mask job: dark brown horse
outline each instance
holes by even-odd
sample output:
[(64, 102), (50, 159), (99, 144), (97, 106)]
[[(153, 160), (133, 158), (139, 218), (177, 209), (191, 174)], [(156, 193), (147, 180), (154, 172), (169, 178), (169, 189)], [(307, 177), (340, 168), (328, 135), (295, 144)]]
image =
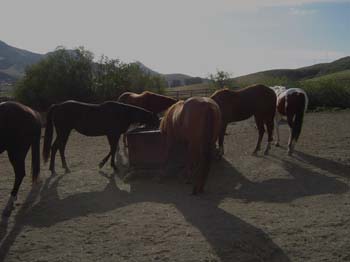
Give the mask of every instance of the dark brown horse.
[(254, 85), (235, 91), (225, 88), (217, 91), (210, 97), (217, 102), (221, 110), (222, 116), (222, 126), (219, 138), (219, 146), (220, 154), (223, 155), (224, 151), (223, 142), (225, 133), (228, 123), (240, 121), (247, 119), (254, 115), (256, 124), (259, 134), (257, 144), (253, 152), (255, 155), (259, 149), (260, 150), (262, 138), (265, 131), (264, 125), (266, 125), (268, 134), (268, 142), (264, 154), (267, 154), (270, 148), (270, 144), (273, 139), (274, 117), (276, 109), (276, 93), (270, 88), (261, 84), (257, 85)]
[(26, 174), (25, 169), (25, 159), (29, 149), (31, 146), (32, 156), (32, 180), (34, 183), (37, 179), (40, 171), (40, 148), (41, 124), (40, 115), (32, 109), (17, 102), (4, 102), (0, 104), (0, 153), (7, 151), (9, 159), (13, 167), (15, 174), (15, 181), (10, 198), (3, 212), (4, 216), (8, 217), (13, 209), (19, 188), (23, 179)]
[(210, 98), (193, 97), (185, 101), (180, 101), (173, 105), (169, 108), (161, 122), (160, 127), (161, 132), (166, 138), (167, 151), (169, 156), (169, 151), (174, 144), (179, 143), (185, 143), (187, 146), (187, 150), (188, 154), (186, 160), (186, 174), (188, 178), (193, 177), (194, 181), (193, 192), (191, 193), (195, 194), (203, 192), (206, 180), (210, 169), (212, 153), (215, 148), (215, 143), (219, 134), (221, 122), (221, 116), (219, 106)]
[[(55, 155), (59, 149), (63, 167), (67, 173), (70, 172), (66, 162), (64, 153), (66, 144), (70, 133), (73, 128), (80, 133), (87, 136), (107, 136), (110, 147), (110, 151), (106, 157), (99, 164), (101, 169), (106, 162), (111, 156), (111, 165), (114, 170), (118, 170), (115, 164), (115, 155), (120, 135), (127, 131), (130, 125), (135, 124), (145, 124), (151, 126), (159, 126), (159, 118), (154, 114), (141, 108), (112, 101), (105, 102), (101, 104), (90, 104), (73, 101), (67, 101), (60, 104), (52, 105), (47, 114), (47, 124), (44, 141), (43, 158), (46, 163), (50, 155), (50, 147), (51, 149), (51, 154), (50, 169), (53, 174), (55, 173)], [(51, 145), (53, 134), (53, 125), (55, 126), (57, 136), (52, 146)]]
[(308, 105), (308, 99), (307, 95), (303, 89), (297, 88), (293, 88), (287, 89), (281, 86), (275, 86), (271, 88), (275, 90), (277, 97), (277, 109), (275, 117), (276, 131), (277, 138), (276, 142), (276, 146), (279, 146), (280, 137), (279, 134), (279, 127), (280, 121), (284, 118), (286, 118), (290, 129), (290, 133), (288, 145), (288, 155), (292, 155), (296, 143), (301, 133), (304, 115), (307, 109)]
[(119, 96), (118, 101), (122, 103), (129, 104), (143, 108), (156, 114), (158, 114), (168, 109), (169, 107), (177, 102), (177, 100), (166, 96), (154, 93), (147, 91), (145, 91), (140, 94), (138, 94), (130, 92), (125, 92)]

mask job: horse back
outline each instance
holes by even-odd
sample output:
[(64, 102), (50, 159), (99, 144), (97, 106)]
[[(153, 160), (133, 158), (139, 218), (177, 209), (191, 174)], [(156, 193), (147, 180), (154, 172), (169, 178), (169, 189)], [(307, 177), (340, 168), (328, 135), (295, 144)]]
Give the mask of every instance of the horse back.
[(35, 111), (29, 107), (24, 105), (20, 103), (11, 101), (12, 102), (5, 102), (0, 104), (0, 152), (8, 149), (12, 145), (17, 145), (26, 142), (32, 143), (37, 136), (40, 136), (41, 128), (41, 119), (39, 113)]
[(247, 119), (253, 115), (274, 115), (276, 106), (276, 95), (274, 91), (270, 88), (266, 86), (258, 84), (250, 86), (237, 90), (222, 89), (214, 93), (211, 97), (216, 101), (220, 108), (222, 116), (224, 122), (228, 123), (230, 122), (241, 121)]

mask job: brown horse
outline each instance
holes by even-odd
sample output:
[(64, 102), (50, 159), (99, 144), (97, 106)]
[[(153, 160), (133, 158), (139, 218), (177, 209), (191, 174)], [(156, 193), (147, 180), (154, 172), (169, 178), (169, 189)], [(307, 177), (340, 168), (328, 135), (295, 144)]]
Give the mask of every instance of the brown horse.
[(224, 153), (223, 140), (228, 123), (240, 121), (247, 119), (254, 115), (257, 128), (259, 132), (258, 141), (253, 154), (256, 154), (258, 150), (260, 150), (262, 138), (265, 131), (264, 126), (266, 124), (268, 135), (268, 142), (264, 154), (268, 154), (270, 148), (270, 144), (273, 139), (274, 117), (276, 109), (276, 94), (272, 89), (266, 86), (258, 84), (259, 85), (254, 85), (235, 91), (225, 88), (217, 91), (210, 97), (217, 102), (221, 110), (222, 116), (222, 125), (219, 137), (219, 148), (221, 157)]
[(215, 143), (219, 134), (221, 122), (221, 116), (219, 106), (210, 98), (193, 97), (185, 101), (180, 101), (170, 107), (162, 120), (160, 126), (161, 133), (166, 137), (166, 141), (168, 156), (170, 148), (176, 143), (185, 143), (187, 146), (188, 157), (187, 155), (186, 173), (188, 178), (192, 176), (194, 180), (194, 184), (192, 194), (202, 193), (210, 169), (212, 153), (215, 147)]
[(177, 102), (177, 100), (166, 96), (154, 93), (147, 91), (145, 91), (140, 94), (138, 94), (130, 92), (125, 92), (119, 96), (118, 101), (122, 103), (129, 104), (143, 108), (147, 110), (156, 114), (158, 114), (168, 109), (169, 107)]
[(16, 102), (4, 102), (0, 104), (0, 153), (7, 151), (9, 159), (13, 167), (15, 174), (15, 180), (11, 195), (3, 212), (4, 216), (9, 217), (14, 207), (14, 202), (17, 198), (17, 194), (23, 179), (26, 174), (25, 169), (25, 159), (29, 149), (31, 146), (32, 156), (32, 180), (34, 183), (37, 179), (40, 171), (40, 148), (41, 124), (40, 115), (29, 107)]
[(308, 105), (308, 97), (304, 90), (297, 88), (293, 88), (287, 89), (281, 86), (275, 86), (271, 88), (276, 92), (277, 98), (277, 109), (275, 117), (276, 133), (277, 137), (276, 146), (279, 146), (280, 137), (279, 134), (279, 127), (280, 121), (284, 118), (286, 118), (290, 129), (290, 133), (288, 145), (288, 155), (292, 155), (293, 151), (301, 132), (303, 123), (304, 113), (306, 112)]
[[(110, 151), (106, 157), (99, 164), (101, 169), (111, 155), (111, 165), (114, 170), (118, 170), (115, 164), (115, 155), (120, 135), (126, 132), (130, 125), (135, 124), (145, 124), (151, 126), (159, 126), (159, 119), (155, 114), (141, 108), (112, 101), (108, 101), (101, 104), (90, 104), (73, 101), (67, 101), (60, 104), (52, 105), (47, 114), (47, 124), (44, 141), (43, 156), (45, 163), (48, 160), (51, 148), (51, 152), (50, 171), (55, 175), (55, 155), (59, 149), (63, 167), (67, 173), (70, 172), (66, 162), (64, 153), (66, 144), (70, 133), (73, 128), (80, 133), (87, 136), (107, 136), (110, 147)], [(55, 141), (51, 147), (53, 135), (53, 125), (55, 125), (57, 137)]]
[[(158, 94), (149, 91), (145, 91), (140, 94), (138, 94), (131, 92), (125, 92), (119, 96), (117, 101), (123, 103), (132, 105), (140, 107), (145, 109), (156, 114), (160, 114), (166, 110), (171, 106), (177, 102), (177, 100), (173, 98)], [(127, 142), (125, 136), (123, 136), (124, 152), (124, 156), (127, 155)], [(118, 151), (118, 157), (119, 155), (119, 149)]]

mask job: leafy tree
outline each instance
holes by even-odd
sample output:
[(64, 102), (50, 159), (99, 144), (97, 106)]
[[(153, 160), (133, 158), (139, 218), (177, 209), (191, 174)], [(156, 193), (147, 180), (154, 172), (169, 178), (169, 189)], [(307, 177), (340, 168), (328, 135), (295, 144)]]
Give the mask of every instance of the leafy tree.
[(214, 74), (210, 74), (209, 77), (209, 78), (216, 89), (217, 88), (229, 87), (232, 85), (231, 74), (222, 70), (216, 70), (218, 71)]
[(156, 92), (163, 92), (166, 85), (165, 80), (158, 76), (154, 76), (147, 74), (135, 63), (124, 63), (117, 59), (110, 59), (104, 56), (101, 57), (97, 63), (93, 61), (94, 55), (82, 47), (74, 50), (66, 50), (65, 48), (59, 47), (44, 59), (30, 67), (26, 71), (26, 75), (17, 83), (14, 94), (16, 99), (39, 110), (46, 110), (51, 104), (60, 102), (71, 99), (90, 102), (101, 102), (105, 100), (115, 100), (121, 93), (126, 91), (139, 92), (146, 90), (150, 90)]

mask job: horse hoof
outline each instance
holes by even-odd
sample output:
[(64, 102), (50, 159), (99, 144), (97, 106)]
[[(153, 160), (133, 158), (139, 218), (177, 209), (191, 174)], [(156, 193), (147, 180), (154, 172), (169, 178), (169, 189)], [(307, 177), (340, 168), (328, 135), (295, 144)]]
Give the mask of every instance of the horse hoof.
[(264, 154), (266, 157), (269, 153), (269, 151), (264, 151)]
[(276, 147), (280, 147), (280, 144), (278, 143), (275, 144)]
[(254, 153), (253, 151), (251, 155), (253, 156), (257, 156), (257, 151), (254, 151)]
[(71, 173), (71, 170), (69, 169), (65, 169), (65, 174), (67, 174)]

